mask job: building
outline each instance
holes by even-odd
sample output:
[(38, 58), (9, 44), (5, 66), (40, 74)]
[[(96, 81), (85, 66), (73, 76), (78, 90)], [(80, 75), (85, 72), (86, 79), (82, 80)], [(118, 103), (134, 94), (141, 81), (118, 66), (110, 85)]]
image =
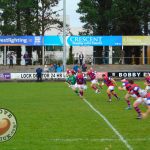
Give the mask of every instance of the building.
[[(63, 47), (59, 46), (52, 46), (48, 48), (46, 48), (47, 50), (45, 51), (45, 55), (49, 60), (52, 59), (56, 59), (54, 60), (59, 61), (63, 60)], [(74, 45), (73, 50), (73, 52), (72, 52), (74, 56), (77, 52), (79, 54), (81, 51), (83, 54), (85, 59), (84, 59), (87, 63), (93, 56), (93, 49), (92, 45), (91, 47), (83, 47), (79, 46), (75, 47)], [(53, 30), (46, 31), (45, 35), (61, 35), (64, 34), (60, 31), (56, 29), (51, 29)], [(70, 27), (70, 31), (72, 35), (79, 35), (79, 32), (83, 31), (82, 30), (82, 28), (74, 27)], [(67, 60), (69, 57), (69, 46), (67, 46), (66, 55)], [(66, 18), (66, 22), (69, 26), (70, 24), (70, 20), (68, 15)], [(70, 36), (69, 34), (68, 36)]]

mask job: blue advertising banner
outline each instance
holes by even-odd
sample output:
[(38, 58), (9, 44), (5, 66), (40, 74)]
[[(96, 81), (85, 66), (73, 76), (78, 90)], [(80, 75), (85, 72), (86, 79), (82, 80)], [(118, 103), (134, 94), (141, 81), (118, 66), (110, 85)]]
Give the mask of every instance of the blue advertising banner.
[(71, 46), (121, 46), (122, 44), (122, 36), (70, 36), (69, 38), (68, 36), (67, 43)]
[[(45, 45), (46, 46), (63, 46), (63, 37), (61, 36), (25, 36), (0, 36), (0, 45), (18, 45), (35, 46)], [(70, 36), (66, 37), (66, 44), (69, 46), (122, 46), (122, 36)]]
[(42, 45), (42, 36), (0, 36), (0, 45), (20, 45), (33, 46), (37, 46)]
[(44, 45), (47, 46), (63, 46), (63, 37), (61, 36), (44, 36)]

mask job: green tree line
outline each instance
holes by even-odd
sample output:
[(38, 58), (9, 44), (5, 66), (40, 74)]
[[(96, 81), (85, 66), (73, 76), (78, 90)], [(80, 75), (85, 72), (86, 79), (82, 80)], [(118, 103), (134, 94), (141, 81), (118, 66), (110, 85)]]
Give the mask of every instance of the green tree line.
[[(150, 0), (81, 0), (78, 4), (78, 8), (77, 12), (81, 14), (80, 20), (84, 23), (84, 32), (79, 33), (81, 34), (92, 35), (149, 35), (150, 31), (148, 31), (148, 24), (150, 21)], [(135, 46), (137, 47), (131, 47), (125, 46), (124, 49), (125, 53), (125, 57), (132, 57), (132, 53), (136, 57), (140, 57), (141, 53), (140, 51), (141, 47)], [(102, 47), (94, 47), (94, 57), (102, 57)], [(129, 64), (131, 63), (131, 59), (125, 59), (125, 63)], [(139, 58), (136, 58), (135, 61), (136, 64), (139, 64)], [(99, 59), (97, 63), (102, 63)]]

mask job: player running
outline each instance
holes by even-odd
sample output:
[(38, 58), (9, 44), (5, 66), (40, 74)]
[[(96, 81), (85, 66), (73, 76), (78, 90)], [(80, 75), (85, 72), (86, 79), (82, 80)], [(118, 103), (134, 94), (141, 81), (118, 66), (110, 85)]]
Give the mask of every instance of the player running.
[(96, 72), (92, 70), (94, 69), (90, 68), (87, 72), (88, 77), (89, 76), (91, 83), (91, 87), (95, 92), (96, 93), (100, 93), (100, 91), (97, 86), (99, 85), (97, 80), (96, 77)]
[(71, 88), (74, 92), (78, 94), (78, 89), (76, 87), (76, 78), (72, 71), (70, 71), (67, 78), (66, 77), (66, 81), (69, 85), (70, 88), (71, 86)]
[(76, 79), (76, 83), (77, 81), (76, 87), (79, 91), (79, 95), (82, 99), (83, 97), (84, 92), (83, 94), (84, 89), (88, 88), (86, 86), (86, 82), (82, 73), (79, 71), (77, 74)]
[(104, 74), (103, 73), (102, 77), (104, 81), (104, 82), (108, 88), (107, 91), (107, 93), (109, 100), (107, 101), (111, 102), (112, 101), (111, 96), (112, 95), (116, 97), (118, 101), (119, 99), (119, 98), (115, 92), (114, 91), (114, 87), (118, 85), (117, 84), (115, 80), (110, 77), (108, 77)]
[(146, 91), (150, 90), (150, 77), (148, 73), (146, 73), (145, 76), (145, 80), (144, 84), (146, 85), (145, 89)]
[(121, 80), (122, 84), (122, 87), (118, 87), (119, 90), (126, 90), (127, 92), (124, 98), (125, 98), (125, 100), (128, 106), (126, 109), (127, 110), (131, 110), (132, 106), (131, 108), (131, 104), (129, 98), (131, 97), (131, 93), (130, 95), (129, 93), (131, 86), (131, 85), (127, 79), (123, 79)]
[(142, 118), (147, 118), (150, 114), (150, 93), (147, 93), (145, 97), (144, 99), (143, 97), (143, 100), (147, 107), (147, 111), (144, 113), (142, 113)]
[(146, 91), (142, 90), (137, 84), (135, 84), (133, 80), (131, 80), (128, 82), (132, 85), (131, 86), (129, 93), (134, 96), (136, 100), (134, 101), (133, 106), (138, 115), (137, 118), (137, 119), (141, 119), (142, 118), (142, 114), (140, 109), (139, 106), (143, 101), (143, 97), (146, 95)]

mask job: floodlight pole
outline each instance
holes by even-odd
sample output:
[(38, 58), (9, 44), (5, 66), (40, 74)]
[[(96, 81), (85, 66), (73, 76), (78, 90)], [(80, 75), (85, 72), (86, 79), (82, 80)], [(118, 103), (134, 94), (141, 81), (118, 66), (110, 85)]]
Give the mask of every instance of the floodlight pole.
[[(42, 45), (42, 65), (44, 65), (45, 61), (45, 54), (44, 45)], [(44, 36), (42, 36), (42, 43), (44, 43)]]
[(63, 63), (64, 73), (66, 70), (66, 0), (63, 0)]

